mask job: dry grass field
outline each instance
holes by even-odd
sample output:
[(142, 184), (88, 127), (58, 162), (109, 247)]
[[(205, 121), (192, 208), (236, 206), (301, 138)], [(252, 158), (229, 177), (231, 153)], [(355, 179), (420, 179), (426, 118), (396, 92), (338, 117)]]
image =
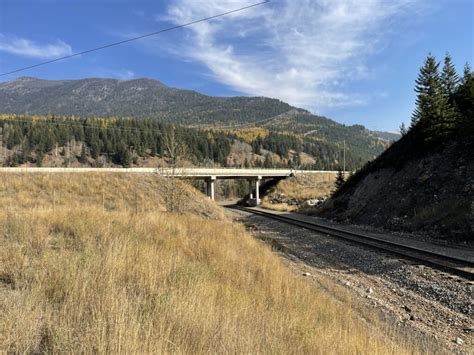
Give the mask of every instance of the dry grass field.
[[(262, 243), (251, 238), (242, 227), (225, 220), (219, 208), (188, 188), (189, 207), (178, 214), (167, 212), (160, 191), (165, 182), (155, 177), (96, 175), (0, 175), (0, 352), (149, 353), (231, 353), (404, 354), (421, 352), (406, 340), (399, 340), (393, 331), (374, 318), (364, 322), (360, 320), (350, 299), (335, 301), (307, 281), (291, 272), (278, 256)], [(200, 209), (201, 216), (193, 215), (195, 209)]]
[(317, 199), (329, 196), (334, 189), (334, 186), (336, 175), (332, 173), (324, 173), (320, 174), (303, 174), (282, 180), (276, 185), (274, 189), (265, 196), (262, 201), (262, 207), (273, 210), (282, 211), (295, 211), (299, 209), (304, 201), (308, 200)]

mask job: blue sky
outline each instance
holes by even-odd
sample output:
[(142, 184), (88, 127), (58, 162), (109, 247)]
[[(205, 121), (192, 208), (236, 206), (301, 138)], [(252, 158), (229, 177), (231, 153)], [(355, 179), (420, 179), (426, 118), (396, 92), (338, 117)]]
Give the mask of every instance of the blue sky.
[[(447, 50), (451, 53), (459, 72), (467, 60), (473, 65), (473, 34), (474, 0), (273, 0), (268, 4), (215, 20), (102, 51), (3, 77), (2, 80), (11, 80), (23, 75), (49, 79), (75, 79), (89, 77), (111, 77), (124, 80), (145, 77), (157, 79), (171, 86), (195, 90), (208, 95), (251, 95), (274, 97), (346, 124), (361, 123), (372, 129), (396, 131), (402, 121), (408, 124), (414, 104), (413, 84), (424, 58), (430, 51), (441, 60)], [(127, 0), (0, 0), (0, 73), (54, 58), (227, 11), (254, 3), (259, 0), (177, 0), (157, 1)]]

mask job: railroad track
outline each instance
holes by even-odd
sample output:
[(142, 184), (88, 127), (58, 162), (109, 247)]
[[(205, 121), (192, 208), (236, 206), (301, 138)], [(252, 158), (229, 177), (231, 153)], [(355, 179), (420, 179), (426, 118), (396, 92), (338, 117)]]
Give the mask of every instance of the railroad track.
[(474, 262), (460, 257), (449, 256), (432, 251), (385, 240), (379, 239), (373, 236), (365, 235), (359, 232), (351, 232), (337, 228), (331, 227), (313, 222), (308, 222), (272, 213), (245, 207), (231, 206), (230, 208), (236, 209), (300, 227), (335, 237), (358, 244), (359, 244), (407, 259), (415, 261), (449, 273), (457, 275), (469, 280), (474, 280)]

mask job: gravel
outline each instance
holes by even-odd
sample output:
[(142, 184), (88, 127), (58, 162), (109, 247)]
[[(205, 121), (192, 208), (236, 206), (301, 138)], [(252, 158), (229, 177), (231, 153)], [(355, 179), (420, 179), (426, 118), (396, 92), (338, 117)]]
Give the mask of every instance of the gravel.
[(412, 327), (423, 334), (442, 343), (447, 349), (460, 353), (470, 353), (473, 346), (473, 334), (470, 330), (473, 326), (473, 302), (474, 282), (436, 270), (420, 264), (332, 237), (262, 217), (238, 211), (238, 220), (246, 225), (253, 235), (271, 244), (274, 249), (281, 252), (291, 260), (304, 263), (311, 268), (308, 274), (328, 278), (346, 287), (358, 298), (393, 319), (397, 325)]

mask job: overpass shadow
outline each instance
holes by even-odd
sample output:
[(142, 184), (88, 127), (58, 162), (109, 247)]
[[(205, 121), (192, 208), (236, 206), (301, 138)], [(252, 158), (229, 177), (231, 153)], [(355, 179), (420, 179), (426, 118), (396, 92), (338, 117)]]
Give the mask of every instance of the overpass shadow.
[[(275, 177), (277, 178), (265, 179), (265, 180), (259, 187), (259, 193), (260, 199), (264, 199), (263, 198), (269, 191), (271, 189), (277, 185), (279, 181), (280, 181), (286, 178), (284, 177)], [(251, 196), (255, 196), (256, 194), (255, 188), (253, 188), (250, 192), (237, 202), (237, 205), (244, 206), (248, 204)]]

